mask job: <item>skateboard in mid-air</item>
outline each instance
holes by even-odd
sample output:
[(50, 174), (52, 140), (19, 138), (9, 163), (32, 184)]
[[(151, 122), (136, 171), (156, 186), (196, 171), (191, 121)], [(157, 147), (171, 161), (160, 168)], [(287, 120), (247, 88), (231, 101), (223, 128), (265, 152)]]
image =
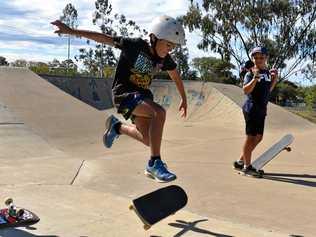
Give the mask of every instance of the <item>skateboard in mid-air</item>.
[(2, 228), (15, 227), (24, 227), (28, 226), (33, 225), (40, 221), (40, 219), (37, 215), (30, 211), (26, 209), (19, 207), (15, 206), (15, 205), (12, 198), (9, 198), (5, 200), (5, 202), (6, 208), (4, 208), (0, 209), (0, 229)]
[(287, 134), (271, 147), (261, 155), (254, 161), (253, 160), (252, 165), (259, 173), (261, 178), (264, 174), (264, 171), (261, 169), (267, 164), (274, 158), (282, 151), (285, 150), (289, 152), (291, 151), (291, 147), (289, 145), (293, 142), (294, 138), (293, 135), (289, 134)]
[(140, 197), (133, 200), (129, 208), (134, 211), (143, 223), (144, 225), (144, 229), (147, 230), (153, 225), (165, 218), (175, 213), (182, 208), (187, 204), (188, 198), (184, 190), (180, 187), (176, 185), (172, 185), (165, 187), (144, 195)]

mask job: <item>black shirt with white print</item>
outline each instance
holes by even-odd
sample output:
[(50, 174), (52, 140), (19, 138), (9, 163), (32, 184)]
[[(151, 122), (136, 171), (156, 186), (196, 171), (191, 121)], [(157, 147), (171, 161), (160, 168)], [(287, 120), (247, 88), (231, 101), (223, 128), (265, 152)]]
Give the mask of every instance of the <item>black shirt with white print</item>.
[(155, 57), (150, 51), (150, 46), (148, 42), (140, 38), (135, 38), (113, 37), (115, 48), (121, 49), (121, 53), (116, 70), (114, 81), (112, 86), (113, 94), (116, 95), (120, 95), (125, 93), (138, 91), (140, 92), (148, 90), (153, 78), (154, 74), (161, 70), (166, 71), (175, 69), (177, 65), (173, 60), (169, 54), (164, 58)]

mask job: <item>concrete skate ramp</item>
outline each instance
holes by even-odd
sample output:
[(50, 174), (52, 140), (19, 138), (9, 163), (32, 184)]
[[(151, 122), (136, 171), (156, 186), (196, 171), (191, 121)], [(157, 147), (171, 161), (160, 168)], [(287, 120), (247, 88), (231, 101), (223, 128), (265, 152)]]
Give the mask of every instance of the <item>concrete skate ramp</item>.
[[(316, 126), (314, 124), (284, 109), (283, 108), (272, 103), (269, 103), (268, 108), (267, 125), (267, 129), (274, 130), (281, 130), (291, 132), (291, 130), (301, 130), (313, 128)], [(244, 101), (245, 97), (242, 90), (238, 87), (231, 85), (216, 83), (211, 83), (209, 84), (218, 90), (223, 94), (232, 100), (241, 107)]]
[[(7, 196), (15, 196), (21, 205), (30, 207), (43, 218), (32, 233), (0, 232), (0, 236), (78, 236), (126, 236), (145, 236), (136, 217), (126, 209), (131, 199), (162, 186), (144, 177), (143, 170), (149, 155), (148, 148), (124, 135), (116, 141), (111, 149), (105, 149), (102, 144), (104, 121), (114, 110), (99, 111), (65, 93), (27, 69), (7, 68), (0, 68), (0, 183), (1, 187), (0, 200)], [(180, 99), (173, 81), (155, 81), (152, 86), (156, 101), (163, 105), (167, 110), (167, 117), (162, 144), (162, 157), (179, 177), (175, 183), (183, 187), (188, 192), (189, 202), (184, 211), (153, 227), (148, 234), (162, 236), (180, 236), (185, 229), (189, 236), (197, 236), (202, 233), (224, 236), (287, 236), (291, 235), (312, 236), (316, 233), (315, 221), (316, 191), (316, 164), (315, 155), (316, 133), (315, 125), (288, 112), (277, 106), (270, 104), (264, 141), (254, 152), (254, 158), (268, 148), (282, 136), (287, 133), (293, 133), (295, 140), (290, 153), (283, 152), (272, 162), (265, 169), (271, 175), (264, 179), (249, 179), (236, 174), (231, 168), (232, 161), (239, 158), (244, 138), (244, 124), (240, 106), (243, 96), (241, 89), (234, 86), (211, 83), (185, 82), (189, 108), (187, 119), (180, 118), (178, 111)], [(198, 232), (193, 224), (202, 220), (198, 227), (203, 226), (202, 232)], [(99, 204), (109, 209), (95, 211), (95, 206)], [(93, 225), (85, 223), (86, 216)], [(54, 203), (60, 212), (55, 212)], [(86, 208), (81, 212), (82, 203)], [(75, 213), (75, 221), (70, 220)], [(63, 216), (69, 217), (65, 223)], [(184, 227), (179, 229), (179, 222)]]
[[(244, 125), (243, 117), (241, 111), (241, 107), (244, 101), (244, 95), (242, 89), (237, 86), (217, 83), (185, 82), (187, 94), (189, 110), (187, 121), (194, 122), (199, 122), (203, 121), (211, 125), (215, 121), (223, 123), (218, 126), (234, 129), (236, 126), (243, 127)], [(293, 131), (315, 128), (315, 125), (308, 121), (286, 110), (269, 102), (267, 121), (267, 130), (280, 130), (289, 133)], [(176, 88), (173, 82), (162, 81), (153, 83), (152, 88), (158, 103), (162, 104), (169, 109), (168, 113), (174, 114), (177, 108), (179, 101), (179, 97), (177, 94)], [(175, 120), (173, 116), (171, 120)]]
[(8, 120), (8, 118), (3, 118), (3, 122), (9, 123), (16, 120), (20, 121), (27, 128), (39, 136), (48, 143), (59, 150), (73, 153), (90, 152), (89, 147), (96, 147), (98, 146), (104, 125), (104, 119), (106, 114), (95, 109), (70, 96), (36, 75), (32, 72), (26, 69), (10, 68), (0, 68), (0, 103), (11, 113), (15, 120)]

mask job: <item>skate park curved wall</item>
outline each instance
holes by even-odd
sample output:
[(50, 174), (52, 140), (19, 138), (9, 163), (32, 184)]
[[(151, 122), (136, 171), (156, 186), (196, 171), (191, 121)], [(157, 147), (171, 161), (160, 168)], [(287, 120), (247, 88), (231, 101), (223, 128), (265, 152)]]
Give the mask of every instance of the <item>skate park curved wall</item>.
[[(2, 122), (21, 122), (32, 133), (35, 140), (41, 137), (43, 142), (52, 145), (60, 151), (82, 156), (86, 154), (96, 156), (104, 154), (104, 150), (101, 140), (103, 135), (105, 119), (112, 113), (116, 114), (116, 110), (112, 108), (111, 89), (111, 80), (73, 78), (74, 83), (65, 78), (60, 80), (57, 78), (53, 79), (61, 86), (69, 88), (70, 92), (66, 93), (29, 70), (21, 68), (0, 67), (0, 104), (9, 110), (13, 116), (10, 121), (6, 117)], [(180, 97), (173, 81), (154, 80), (151, 88), (155, 96), (155, 100), (167, 109), (167, 122), (166, 137), (171, 136), (175, 138), (181, 136), (183, 127), (193, 127), (202, 132), (211, 129), (220, 133), (225, 130), (232, 134), (242, 135), (244, 128), (243, 116), (240, 107), (244, 96), (241, 89), (235, 86), (212, 83), (205, 83), (197, 81), (184, 81), (188, 102), (188, 111), (187, 118), (181, 118), (178, 109)], [(314, 129), (315, 125), (275, 105), (270, 104), (267, 121), (267, 130), (276, 131), (283, 134)], [(80, 97), (90, 101), (88, 105), (70, 95), (80, 88)], [(96, 100), (95, 107), (90, 106)], [(126, 143), (131, 142), (126, 138)], [(170, 127), (173, 132), (169, 133)]]
[[(196, 122), (218, 120), (223, 122), (222, 126), (237, 124), (243, 127), (243, 120), (241, 111), (241, 107), (245, 97), (240, 87), (233, 85), (217, 83), (196, 81), (184, 81), (188, 103), (188, 114), (186, 121)], [(40, 75), (40, 76), (67, 93), (88, 104), (99, 110), (106, 110), (113, 107), (111, 88), (113, 80), (112, 78), (104, 79), (89, 77), (81, 77), (71, 78), (46, 75)], [(315, 125), (304, 119), (272, 103), (268, 104), (267, 129), (285, 130), (289, 128), (306, 129), (315, 127)], [(177, 120), (181, 119), (178, 115), (177, 107), (180, 103), (180, 99), (174, 83), (169, 80), (154, 80), (151, 86), (156, 102), (160, 104), (168, 110), (172, 110), (168, 114), (168, 118)]]

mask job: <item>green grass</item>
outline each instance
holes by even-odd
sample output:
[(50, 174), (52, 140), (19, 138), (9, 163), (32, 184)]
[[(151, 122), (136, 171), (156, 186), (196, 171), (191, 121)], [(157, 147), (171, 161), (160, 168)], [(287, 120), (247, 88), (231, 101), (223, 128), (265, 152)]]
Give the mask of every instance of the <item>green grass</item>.
[(301, 111), (289, 110), (292, 112), (312, 122), (316, 124), (316, 111), (305, 110)]

